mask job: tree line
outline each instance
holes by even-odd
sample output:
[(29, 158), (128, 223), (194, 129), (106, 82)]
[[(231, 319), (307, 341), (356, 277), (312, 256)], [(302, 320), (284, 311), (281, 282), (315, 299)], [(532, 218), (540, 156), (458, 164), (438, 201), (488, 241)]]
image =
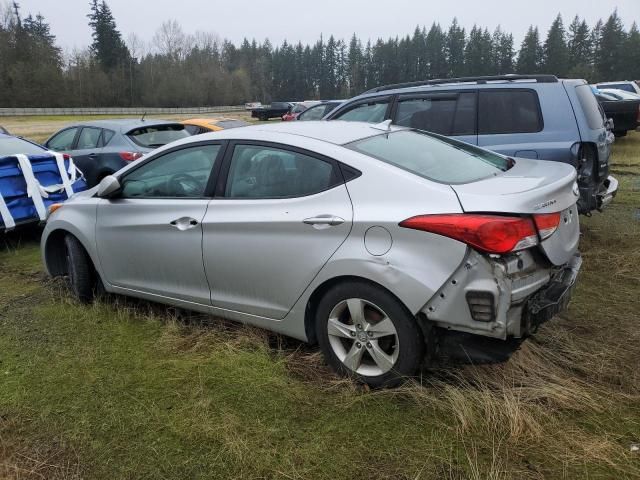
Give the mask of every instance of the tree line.
[(118, 29), (112, 12), (105, 0), (90, 0), (87, 17), (93, 41), (87, 49), (62, 52), (42, 15), (22, 15), (18, 2), (0, 5), (0, 105), (7, 107), (126, 106), (173, 107), (227, 105), (255, 101), (349, 98), (378, 85), (436, 78), (516, 73), (533, 74), (545, 73), (597, 81), (640, 78), (640, 32), (635, 21), (627, 31), (617, 12), (591, 26), (577, 15), (567, 26), (559, 14), (544, 36), (536, 26), (531, 26), (517, 49), (512, 34), (499, 27), (492, 32), (475, 24), (468, 32), (456, 19), (446, 28), (435, 22), (429, 27), (417, 27), (411, 35), (364, 42), (354, 34), (350, 40), (321, 37), (314, 45), (284, 42), (274, 47), (268, 39), (261, 42), (245, 39), (239, 46), (206, 31), (188, 35), (175, 20), (163, 23), (148, 45), (133, 33), (125, 39)]

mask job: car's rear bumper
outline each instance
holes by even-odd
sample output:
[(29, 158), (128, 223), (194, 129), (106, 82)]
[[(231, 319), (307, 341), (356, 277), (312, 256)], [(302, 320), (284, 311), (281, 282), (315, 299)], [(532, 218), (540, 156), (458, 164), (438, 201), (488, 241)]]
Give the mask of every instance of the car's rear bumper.
[(524, 318), (527, 332), (535, 332), (540, 325), (546, 322), (562, 311), (566, 309), (571, 299), (576, 282), (582, 263), (581, 255), (578, 252), (564, 267), (553, 275), (551, 281), (528, 300)]
[(568, 263), (560, 267), (553, 267), (534, 249), (499, 258), (491, 258), (471, 250), (461, 266), (435, 296), (426, 303), (420, 312), (437, 326), (445, 329), (505, 340), (510, 337), (524, 338), (565, 308), (569, 302), (582, 261), (579, 253), (575, 254)]

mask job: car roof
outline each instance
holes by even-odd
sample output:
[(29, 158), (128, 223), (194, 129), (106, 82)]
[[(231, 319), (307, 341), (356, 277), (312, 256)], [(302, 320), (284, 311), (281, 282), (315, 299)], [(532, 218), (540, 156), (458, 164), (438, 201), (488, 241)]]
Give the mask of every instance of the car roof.
[[(241, 129), (230, 129), (198, 136), (198, 140), (217, 139), (231, 139), (240, 140), (263, 139), (265, 133), (286, 134), (309, 138), (337, 145), (342, 145), (373, 136), (381, 134), (385, 131), (392, 132), (408, 129), (406, 127), (390, 126), (380, 127), (370, 123), (339, 121), (323, 121), (293, 122), (284, 122), (268, 125), (262, 125), (248, 126)], [(188, 143), (185, 139), (180, 142)]]
[(129, 119), (125, 118), (126, 119), (114, 119), (94, 120), (70, 124), (67, 128), (72, 127), (81, 127), (83, 126), (103, 128), (115, 130), (122, 132), (127, 132), (139, 128), (147, 126), (169, 125), (180, 124), (178, 121), (170, 121), (159, 119), (145, 119), (145, 120), (134, 118)]

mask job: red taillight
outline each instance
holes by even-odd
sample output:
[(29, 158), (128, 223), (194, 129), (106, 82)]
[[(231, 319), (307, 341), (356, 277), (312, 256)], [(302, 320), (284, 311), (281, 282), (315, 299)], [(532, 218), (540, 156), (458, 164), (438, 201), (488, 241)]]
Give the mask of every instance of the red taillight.
[(560, 223), (561, 215), (559, 211), (555, 213), (547, 214), (538, 214), (533, 216), (533, 217), (541, 239), (543, 240), (551, 236), (557, 229)]
[(63, 159), (66, 160), (70, 160), (72, 157), (71, 156), (67, 154), (63, 154)]
[(458, 214), (448, 215), (423, 215), (410, 218), (400, 223), (401, 227), (409, 228), (442, 235), (465, 243), (477, 249), (487, 253), (502, 254), (535, 246), (539, 242), (534, 222), (529, 218), (492, 215)]
[(143, 155), (142, 153), (138, 152), (120, 152), (119, 154), (121, 158), (125, 161), (130, 162), (138, 159), (142, 157)]

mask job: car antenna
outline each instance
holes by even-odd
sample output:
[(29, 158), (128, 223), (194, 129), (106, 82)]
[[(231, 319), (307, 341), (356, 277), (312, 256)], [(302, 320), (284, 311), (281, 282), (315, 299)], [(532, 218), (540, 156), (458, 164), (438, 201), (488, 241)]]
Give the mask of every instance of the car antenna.
[(148, 112), (144, 112), (141, 118), (142, 123), (145, 119), (146, 113)]
[(391, 131), (391, 127), (392, 121), (393, 120), (389, 119), (374, 125), (371, 125), (371, 128), (373, 128), (387, 132)]

